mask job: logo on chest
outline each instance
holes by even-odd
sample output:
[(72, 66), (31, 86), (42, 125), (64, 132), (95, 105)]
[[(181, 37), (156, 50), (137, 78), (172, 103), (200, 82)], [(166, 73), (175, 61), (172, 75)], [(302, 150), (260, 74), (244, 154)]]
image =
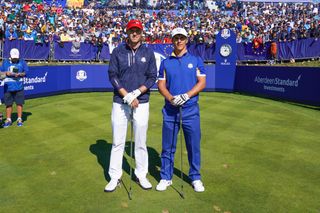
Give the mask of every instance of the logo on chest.
[(193, 68), (193, 64), (191, 63), (189, 63), (188, 66), (189, 69), (192, 69)]
[(142, 63), (145, 63), (146, 62), (146, 58), (144, 57), (142, 57), (141, 60)]

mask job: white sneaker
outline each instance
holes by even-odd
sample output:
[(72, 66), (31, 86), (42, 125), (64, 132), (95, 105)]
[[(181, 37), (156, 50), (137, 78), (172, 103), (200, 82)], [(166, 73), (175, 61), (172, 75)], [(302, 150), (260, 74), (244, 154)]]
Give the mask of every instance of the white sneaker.
[(172, 180), (165, 180), (164, 179), (160, 180), (160, 181), (156, 187), (156, 190), (159, 191), (164, 191), (166, 190), (168, 186), (172, 185)]
[(152, 185), (147, 178), (142, 178), (138, 179), (137, 177), (137, 181), (140, 186), (144, 189), (147, 190), (152, 189)]
[(204, 192), (205, 190), (205, 189), (201, 180), (196, 180), (192, 182), (192, 186), (193, 186), (195, 192)]
[(113, 192), (116, 188), (119, 184), (120, 186), (120, 181), (117, 179), (111, 179), (110, 181), (106, 186), (104, 190), (106, 192)]

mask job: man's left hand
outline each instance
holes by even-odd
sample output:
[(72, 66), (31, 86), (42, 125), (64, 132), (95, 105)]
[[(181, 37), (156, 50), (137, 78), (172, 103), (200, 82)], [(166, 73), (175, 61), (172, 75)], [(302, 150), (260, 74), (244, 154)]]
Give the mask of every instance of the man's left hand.
[(187, 93), (183, 93), (185, 94), (181, 94), (174, 96), (173, 102), (175, 106), (181, 106), (190, 99), (190, 98)]
[(141, 91), (138, 89), (135, 90), (131, 92), (135, 98), (136, 98), (141, 95)]

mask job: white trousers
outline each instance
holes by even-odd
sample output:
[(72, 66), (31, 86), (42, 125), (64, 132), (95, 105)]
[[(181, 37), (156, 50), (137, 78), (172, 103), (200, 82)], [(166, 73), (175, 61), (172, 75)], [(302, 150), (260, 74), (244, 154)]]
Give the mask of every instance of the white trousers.
[[(122, 175), (122, 164), (126, 138), (128, 122), (132, 121), (131, 120), (131, 108), (126, 104), (120, 104), (114, 102), (113, 104), (111, 117), (113, 134), (113, 141), (110, 159), (109, 171), (109, 175), (111, 179), (120, 179)], [(148, 124), (149, 114), (149, 103), (141, 103), (137, 108), (133, 109), (133, 124), (134, 140), (135, 144), (134, 149), (135, 161), (136, 167), (134, 172), (137, 178), (143, 178), (147, 176), (148, 170), (148, 154), (146, 144)], [(127, 141), (131, 140), (129, 138)]]

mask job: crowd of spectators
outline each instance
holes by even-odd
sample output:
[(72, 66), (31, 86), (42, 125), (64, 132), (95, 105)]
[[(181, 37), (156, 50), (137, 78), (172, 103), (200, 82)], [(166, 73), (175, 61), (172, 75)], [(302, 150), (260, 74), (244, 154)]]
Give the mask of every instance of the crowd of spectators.
[[(32, 40), (38, 44), (55, 40), (61, 43), (68, 41), (79, 42), (88, 42), (98, 45), (108, 44), (111, 50), (126, 38), (125, 29), (126, 23), (131, 19), (139, 19), (144, 23), (145, 39), (146, 43), (171, 43), (170, 33), (174, 27), (184, 27), (189, 33), (189, 43), (205, 43), (209, 45), (214, 44), (216, 35), (222, 28), (229, 28), (235, 31), (237, 36), (237, 42), (252, 42), (255, 46), (271, 41), (283, 42), (312, 37), (320, 38), (320, 29), (319, 4), (306, 3), (302, 4), (282, 3), (260, 3), (229, 1), (217, 1), (218, 10), (209, 10), (204, 1), (179, 1), (179, 9), (172, 8), (175, 2), (167, 0), (160, 0), (157, 10), (149, 10), (139, 5), (133, 5), (125, 10), (117, 8), (118, 4), (112, 5), (115, 1), (108, 1), (98, 7), (98, 1), (92, 1), (82, 8), (68, 8), (53, 2), (50, 6), (39, 0), (18, 2), (20, 1), (0, 0), (0, 39), (9, 39)], [(194, 9), (197, 4), (197, 8), (193, 10), (187, 9), (191, 4)], [(146, 3), (140, 0), (140, 4)]]
[(206, 7), (205, 2), (207, 1), (203, 0), (150, 0), (138, 0), (124, 1), (127, 2), (123, 4), (121, 0), (104, 0), (96, 2), (92, 5), (92, 0), (91, 1), (87, 0), (85, 4), (91, 4), (93, 7), (100, 8), (107, 6), (108, 7), (112, 7), (118, 9), (126, 9), (129, 7), (137, 7), (149, 9), (162, 9), (169, 10), (190, 9), (203, 9)]

